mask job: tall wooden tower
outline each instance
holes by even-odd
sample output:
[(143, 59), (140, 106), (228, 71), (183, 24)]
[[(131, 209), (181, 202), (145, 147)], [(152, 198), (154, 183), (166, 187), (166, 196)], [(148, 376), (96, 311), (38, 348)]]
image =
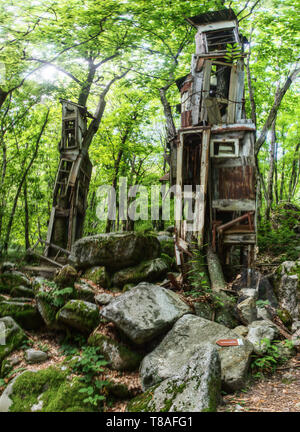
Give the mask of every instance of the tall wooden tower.
[(87, 128), (87, 118), (88, 114), (86, 108), (69, 101), (61, 100), (62, 106), (62, 137), (59, 145), (60, 159), (53, 192), (53, 204), (48, 229), (47, 240), (47, 244), (45, 252), (45, 256), (56, 256), (57, 250), (50, 246), (53, 244), (69, 251), (74, 241), (82, 236), (87, 197), (92, 168), (87, 152), (82, 146), (83, 139)]
[[(203, 199), (193, 204), (197, 219), (191, 235), (198, 240), (198, 244), (211, 244), (223, 263), (230, 264), (233, 259), (249, 267), (253, 263), (256, 240), (255, 212), (256, 208), (256, 181), (254, 152), (255, 126), (252, 121), (246, 119), (244, 104), (244, 39), (239, 33), (237, 18), (232, 10), (223, 10), (204, 14), (186, 19), (196, 30), (196, 51), (192, 58), (190, 74), (176, 81), (181, 94), (181, 127), (175, 140), (170, 143), (170, 182), (181, 186), (183, 192), (185, 185), (192, 185), (194, 194), (197, 185), (201, 185)], [(186, 219), (176, 223), (177, 241), (190, 241)], [(183, 206), (182, 191), (176, 193), (176, 206)], [(230, 57), (231, 47), (237, 55)]]

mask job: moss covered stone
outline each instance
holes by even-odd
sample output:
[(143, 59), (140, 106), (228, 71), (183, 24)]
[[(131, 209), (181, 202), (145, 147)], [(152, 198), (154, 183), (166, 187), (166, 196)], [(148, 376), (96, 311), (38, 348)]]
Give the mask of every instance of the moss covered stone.
[(19, 301), (5, 300), (0, 302), (0, 317), (10, 316), (22, 327), (26, 329), (36, 329), (40, 328), (43, 324), (42, 319), (37, 309), (35, 304), (27, 302)]
[(10, 293), (11, 297), (21, 298), (23, 297), (32, 298), (34, 297), (34, 293), (32, 289), (33, 288), (30, 288), (22, 286), (13, 287)]
[(277, 311), (276, 311), (278, 316), (284, 324), (286, 327), (291, 328), (292, 322), (293, 324), (293, 319), (291, 315), (287, 309), (277, 309)]
[(136, 284), (143, 281), (154, 282), (163, 278), (166, 274), (169, 268), (164, 259), (158, 258), (153, 260), (145, 261), (136, 266), (127, 268), (119, 271), (115, 273), (112, 280), (114, 285), (117, 286), (122, 287), (127, 284), (132, 283)]
[(56, 318), (58, 322), (68, 327), (74, 328), (83, 333), (89, 333), (93, 331), (98, 325), (100, 321), (99, 311), (97, 305), (81, 300), (69, 300), (57, 313)]
[(84, 273), (83, 277), (87, 279), (104, 288), (109, 288), (110, 284), (110, 279), (109, 275), (104, 266), (96, 266), (89, 269)]
[(53, 299), (49, 293), (45, 292), (41, 292), (36, 295), (36, 302), (38, 310), (42, 318), (46, 325), (50, 328), (57, 328), (58, 326), (57, 322), (56, 321), (56, 315), (59, 309), (59, 307), (55, 306), (53, 302)]
[(18, 271), (8, 271), (1, 274), (0, 275), (0, 283), (4, 285), (6, 285), (12, 287), (16, 286), (21, 285), (28, 287), (30, 287), (30, 280), (22, 273)]
[(9, 355), (12, 351), (20, 346), (27, 338), (24, 332), (19, 325), (15, 322), (13, 318), (7, 316), (0, 319), (0, 368), (2, 362), (5, 357)]
[(155, 235), (133, 232), (102, 234), (83, 238), (75, 242), (72, 248), (72, 253), (68, 259), (80, 268), (88, 269), (92, 266), (105, 266), (110, 272), (138, 264), (142, 259), (147, 260), (157, 258), (161, 252), (160, 244)]
[(61, 287), (72, 287), (78, 277), (78, 274), (74, 267), (70, 265), (66, 265), (60, 269), (59, 273), (55, 276), (54, 280), (57, 285)]
[(104, 335), (99, 332), (95, 332), (90, 335), (88, 340), (88, 344), (90, 345), (99, 347), (102, 354), (106, 360), (110, 363), (110, 367), (113, 369), (122, 371), (126, 370), (131, 371), (137, 369), (143, 357), (138, 353), (134, 351), (127, 346), (119, 343), (112, 339)]
[[(27, 371), (18, 376), (9, 390), (6, 394), (10, 399), (10, 403), (7, 410), (11, 412), (71, 412), (94, 411), (93, 406), (84, 402), (87, 394), (79, 392), (83, 385), (76, 376), (71, 380), (68, 379), (68, 370), (62, 370), (57, 367), (51, 367), (36, 372), (32, 371)], [(0, 399), (0, 410), (1, 408), (1, 397)]]
[(207, 344), (190, 358), (188, 363), (173, 376), (151, 387), (143, 394), (133, 399), (127, 406), (127, 410), (133, 412), (145, 411), (148, 412), (167, 412), (171, 411), (188, 412), (215, 412), (220, 399), (221, 383), (221, 374), (220, 361), (217, 350), (214, 346)]

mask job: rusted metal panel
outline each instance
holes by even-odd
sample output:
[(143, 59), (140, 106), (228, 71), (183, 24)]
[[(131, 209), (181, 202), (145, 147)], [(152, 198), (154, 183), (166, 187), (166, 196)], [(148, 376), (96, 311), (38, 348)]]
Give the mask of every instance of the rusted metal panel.
[(238, 167), (222, 168), (224, 167), (219, 168), (219, 199), (255, 199), (255, 169), (251, 166), (236, 166)]
[(190, 126), (192, 126), (192, 112), (190, 111), (186, 111), (181, 113), (181, 127), (184, 128)]

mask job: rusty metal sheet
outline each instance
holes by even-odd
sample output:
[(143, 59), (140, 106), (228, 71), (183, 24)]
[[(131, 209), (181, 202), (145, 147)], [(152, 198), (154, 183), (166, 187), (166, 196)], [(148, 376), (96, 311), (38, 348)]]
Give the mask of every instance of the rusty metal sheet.
[(221, 167), (219, 169), (219, 199), (255, 199), (255, 171), (254, 167), (248, 165), (246, 166), (240, 166), (227, 168)]
[(188, 126), (192, 126), (192, 112), (190, 111), (186, 111), (181, 113), (181, 127), (183, 128)]

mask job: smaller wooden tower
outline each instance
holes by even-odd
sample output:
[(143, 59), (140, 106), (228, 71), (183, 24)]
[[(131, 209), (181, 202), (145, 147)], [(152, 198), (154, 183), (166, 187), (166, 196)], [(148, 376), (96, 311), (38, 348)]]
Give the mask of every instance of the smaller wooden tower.
[[(195, 201), (193, 210), (196, 214), (196, 221), (192, 235), (199, 245), (211, 244), (223, 263), (230, 264), (237, 261), (248, 267), (252, 265), (256, 240), (255, 214), (256, 210), (256, 185), (254, 152), (255, 126), (252, 121), (246, 119), (244, 104), (244, 38), (239, 34), (238, 22), (233, 10), (224, 10), (206, 13), (186, 19), (196, 30), (196, 51), (192, 58), (190, 73), (176, 81), (181, 95), (181, 127), (178, 131), (177, 138), (170, 143), (170, 183), (182, 187), (176, 195), (176, 206), (183, 206), (182, 193), (185, 185), (192, 185), (194, 195), (198, 184), (202, 187), (203, 198), (199, 204)], [(186, 220), (178, 220), (176, 225), (177, 241), (191, 241)], [(229, 57), (228, 46), (238, 54)]]
[(58, 246), (63, 249), (70, 250), (72, 245), (78, 238), (82, 237), (84, 219), (86, 208), (87, 197), (92, 168), (87, 151), (82, 147), (83, 139), (87, 129), (87, 118), (88, 114), (86, 108), (75, 103), (61, 99), (62, 109), (62, 137), (59, 145), (60, 159), (53, 192), (53, 204), (48, 227), (47, 244), (45, 252), (45, 256), (53, 256), (57, 255), (57, 250), (50, 246), (52, 244)]

